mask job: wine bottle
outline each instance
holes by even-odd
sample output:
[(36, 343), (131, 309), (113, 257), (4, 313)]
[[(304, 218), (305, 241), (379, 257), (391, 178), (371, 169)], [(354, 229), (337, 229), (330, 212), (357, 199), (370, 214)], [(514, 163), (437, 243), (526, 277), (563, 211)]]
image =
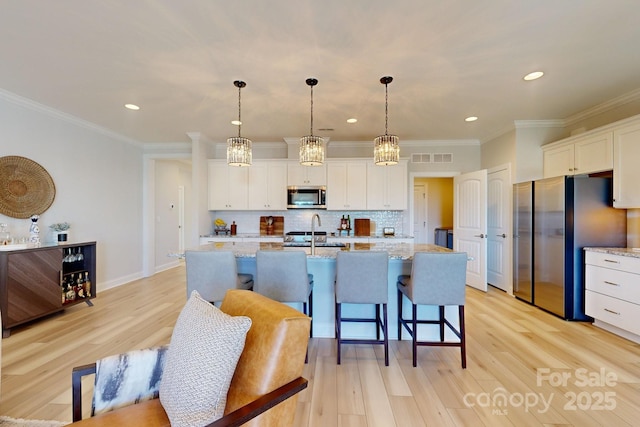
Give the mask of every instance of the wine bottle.
[(86, 298), (91, 297), (91, 282), (89, 278), (89, 274), (88, 271), (85, 271), (84, 274), (84, 282), (85, 296), (88, 297)]

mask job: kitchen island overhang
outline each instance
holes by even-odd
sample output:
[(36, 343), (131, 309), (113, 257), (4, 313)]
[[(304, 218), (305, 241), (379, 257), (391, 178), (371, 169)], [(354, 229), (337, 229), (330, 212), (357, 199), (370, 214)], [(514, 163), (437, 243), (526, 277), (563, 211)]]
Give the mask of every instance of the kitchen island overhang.
[[(308, 272), (314, 276), (313, 300), (313, 337), (335, 338), (335, 262), (337, 251), (387, 251), (389, 255), (388, 286), (388, 330), (390, 339), (397, 339), (397, 276), (410, 274), (414, 252), (433, 252), (448, 253), (453, 251), (444, 247), (428, 244), (388, 243), (351, 243), (342, 248), (330, 247), (316, 247), (314, 256), (310, 254), (310, 248), (294, 247), (287, 247), (278, 242), (248, 243), (216, 242), (193, 249), (203, 251), (232, 251), (237, 258), (238, 272), (252, 274), (255, 281), (259, 280), (256, 270), (256, 251), (262, 250), (304, 251), (307, 255)], [(354, 323), (343, 325), (343, 335), (355, 338), (375, 338), (375, 329), (370, 325)], [(374, 309), (372, 305), (343, 304), (343, 312), (347, 315), (356, 317), (371, 316)], [(437, 326), (421, 326), (418, 335), (419, 339), (439, 340), (439, 330)], [(437, 307), (418, 306), (419, 317), (437, 319), (438, 313)], [(457, 307), (446, 307), (446, 316), (457, 328)], [(404, 317), (411, 317), (411, 305), (404, 302)], [(448, 333), (444, 340), (456, 341), (457, 337)], [(403, 331), (402, 339), (411, 339), (405, 330)], [(301, 304), (291, 303), (292, 307), (299, 309)], [(363, 292), (366, 292), (366, 283), (362, 283)]]

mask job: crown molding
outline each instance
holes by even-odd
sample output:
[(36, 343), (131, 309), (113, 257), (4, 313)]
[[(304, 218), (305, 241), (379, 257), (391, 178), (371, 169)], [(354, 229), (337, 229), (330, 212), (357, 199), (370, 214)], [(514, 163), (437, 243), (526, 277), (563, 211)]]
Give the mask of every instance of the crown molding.
[(514, 125), (516, 129), (544, 128), (559, 128), (567, 126), (565, 120), (557, 119), (550, 119), (548, 120), (515, 120)]
[(12, 103), (33, 111), (61, 120), (79, 127), (87, 129), (138, 147), (143, 148), (143, 143), (137, 140), (125, 136), (93, 123), (44, 105), (32, 100), (2, 89), (0, 89), (0, 98)]
[(622, 95), (570, 116), (565, 119), (565, 125), (568, 126), (587, 119), (632, 102), (640, 101), (640, 88)]

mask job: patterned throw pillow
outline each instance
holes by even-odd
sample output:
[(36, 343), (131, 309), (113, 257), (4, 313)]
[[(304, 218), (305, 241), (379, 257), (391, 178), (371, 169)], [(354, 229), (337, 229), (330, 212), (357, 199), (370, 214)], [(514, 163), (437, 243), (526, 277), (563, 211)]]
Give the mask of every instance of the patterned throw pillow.
[(133, 351), (111, 356), (96, 361), (96, 370), (93, 401), (92, 402), (92, 416), (133, 404), (158, 397), (164, 362), (167, 346), (162, 346)]
[(227, 392), (239, 358), (244, 348), (246, 335), (251, 325), (251, 319), (243, 316), (229, 316), (210, 303), (201, 298), (197, 291), (193, 291), (177, 320), (166, 357), (164, 370), (160, 386), (160, 400), (170, 420), (172, 427), (190, 427), (206, 425), (222, 417), (225, 409)]

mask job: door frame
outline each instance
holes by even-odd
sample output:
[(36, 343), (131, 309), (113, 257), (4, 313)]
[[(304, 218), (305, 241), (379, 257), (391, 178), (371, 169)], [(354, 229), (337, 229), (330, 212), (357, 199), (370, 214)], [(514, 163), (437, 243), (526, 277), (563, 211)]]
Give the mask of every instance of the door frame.
[[(415, 180), (417, 178), (452, 178), (456, 176), (460, 175), (460, 172), (410, 172), (409, 175), (410, 184), (411, 186), (408, 192), (409, 194), (409, 212), (408, 219), (409, 220), (405, 220), (405, 227), (410, 230), (410, 235), (415, 237), (414, 228), (414, 212), (415, 206), (414, 202)], [(408, 221), (408, 225), (406, 222)]]

